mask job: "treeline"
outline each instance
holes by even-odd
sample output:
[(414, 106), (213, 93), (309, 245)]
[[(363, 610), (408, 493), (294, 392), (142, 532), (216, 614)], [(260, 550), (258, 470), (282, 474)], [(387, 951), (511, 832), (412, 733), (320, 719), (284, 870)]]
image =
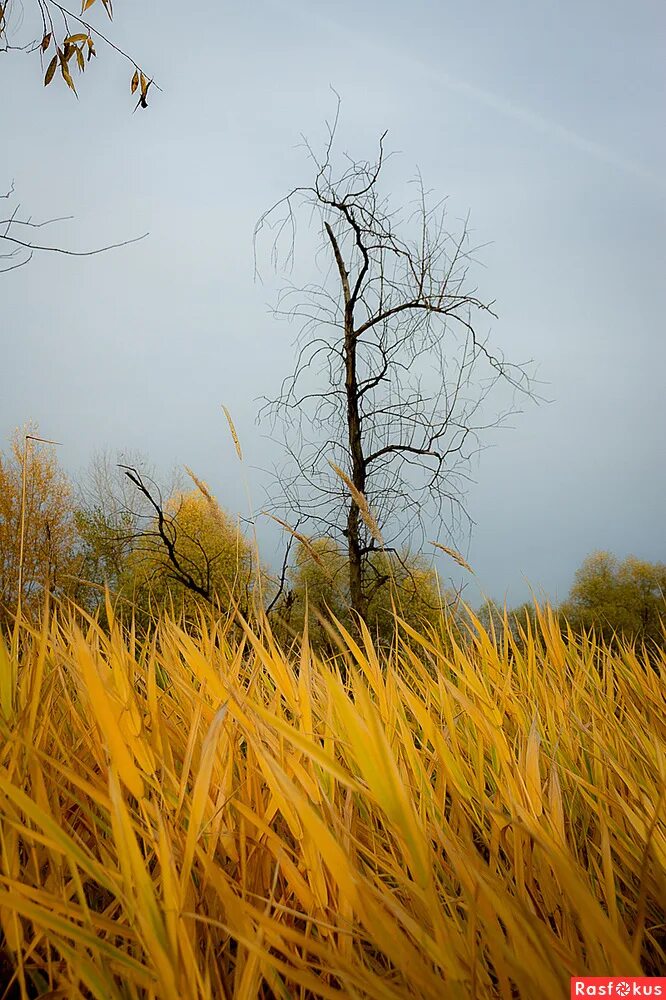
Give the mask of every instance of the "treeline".
[[(273, 626), (295, 634), (302, 631), (307, 608), (314, 645), (327, 641), (322, 618), (333, 614), (350, 627), (347, 556), (331, 539), (310, 538), (297, 532), (287, 536), (289, 560), (274, 574), (261, 563), (251, 529), (222, 509), (203, 482), (188, 470), (186, 476), (174, 474), (167, 483), (159, 482), (154, 470), (139, 455), (98, 454), (77, 483), (72, 483), (58, 463), (55, 449), (39, 442), (33, 429), (32, 436), (17, 430), (7, 453), (0, 453), (0, 623), (6, 630), (12, 626), (19, 600), (24, 614), (38, 616), (48, 592), (58, 599), (70, 599), (86, 611), (105, 613), (105, 594), (108, 589), (118, 610), (145, 624), (165, 610), (192, 618), (201, 602), (248, 616), (260, 611), (271, 613)], [(435, 620), (456, 596), (442, 590), (435, 570), (419, 556), (376, 552), (373, 561), (377, 584), (371, 591), (366, 621), (375, 634), (388, 635), (394, 605), (402, 617), (416, 625)]]
[[(568, 626), (575, 632), (594, 630), (596, 635), (612, 646), (619, 637), (650, 646), (666, 647), (666, 563), (651, 562), (631, 556), (621, 560), (608, 551), (596, 551), (587, 557), (575, 574), (574, 581), (567, 597), (556, 609), (564, 627)], [(536, 609), (533, 603), (525, 603), (507, 612), (490, 600), (479, 609), (478, 616), (484, 626), (500, 632), (508, 625), (517, 640), (531, 630), (536, 633)]]
[[(76, 485), (58, 464), (55, 449), (18, 430), (8, 450), (0, 455), (0, 627), (11, 628), (19, 601), (24, 615), (39, 616), (47, 592), (58, 599), (70, 599), (89, 612), (104, 614), (105, 592), (110, 591), (116, 607), (142, 625), (164, 610), (191, 618), (202, 601), (227, 612), (238, 610), (246, 616), (268, 611), (278, 632), (300, 634), (307, 615), (310, 641), (318, 648), (328, 643), (327, 619), (333, 614), (346, 628), (351, 626), (347, 553), (333, 540), (292, 533), (290, 550), (281, 571), (271, 573), (261, 563), (251, 531), (221, 508), (204, 483), (188, 471), (188, 479), (174, 474), (168, 483), (158, 483), (154, 471), (138, 456), (99, 454)], [(599, 552), (589, 556), (577, 572), (569, 595), (557, 611), (573, 630), (592, 630), (610, 642), (617, 636), (653, 645), (664, 645), (666, 565)], [(366, 621), (374, 636), (389, 640), (394, 628), (394, 610), (413, 627), (437, 626), (443, 611), (464, 618), (461, 596), (443, 585), (432, 565), (419, 554), (375, 552), (371, 560), (375, 583), (371, 589)], [(536, 610), (530, 603), (508, 611), (488, 601), (476, 612), (483, 625), (500, 632), (508, 626), (517, 642), (534, 626)]]

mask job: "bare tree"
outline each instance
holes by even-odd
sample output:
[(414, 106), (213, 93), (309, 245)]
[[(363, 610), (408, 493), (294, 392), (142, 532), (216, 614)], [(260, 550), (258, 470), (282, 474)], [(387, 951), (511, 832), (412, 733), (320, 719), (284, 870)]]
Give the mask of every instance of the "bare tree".
[[(280, 294), (275, 315), (301, 321), (295, 366), (276, 399), (268, 400), (262, 414), (282, 424), (288, 459), (278, 473), (271, 503), (313, 525), (317, 533), (344, 539), (348, 554), (350, 599), (353, 612), (364, 618), (372, 593), (386, 581), (373, 554), (380, 548), (397, 554), (405, 543), (424, 542), (426, 525), (445, 521), (449, 536), (464, 521), (471, 524), (464, 502), (472, 455), (479, 449), (482, 433), (516, 412), (515, 394), (533, 394), (529, 364), (509, 364), (479, 328), (494, 316), (493, 303), (482, 300), (469, 278), (475, 252), (466, 221), (456, 235), (450, 231), (444, 202), (432, 205), (419, 175), (415, 183), (416, 200), (407, 211), (394, 210), (380, 188), (386, 163), (383, 135), (374, 162), (356, 161), (347, 156), (338, 172), (333, 164), (337, 113), (321, 157), (305, 142), (314, 170), (314, 183), (293, 189), (260, 218), (255, 231), (255, 259), (258, 235), (267, 227), (276, 232), (272, 246), (273, 263), (293, 266), (297, 218), (303, 210), (314, 220), (319, 241), (315, 257), (321, 280), (298, 287), (290, 285)], [(499, 382), (509, 387), (513, 399), (505, 411), (489, 413), (488, 396)]]

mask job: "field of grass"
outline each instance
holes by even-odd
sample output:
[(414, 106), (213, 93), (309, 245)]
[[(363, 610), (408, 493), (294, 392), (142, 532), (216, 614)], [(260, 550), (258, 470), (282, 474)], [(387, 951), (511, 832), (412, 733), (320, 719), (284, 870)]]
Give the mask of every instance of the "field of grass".
[(370, 998), (566, 998), (571, 975), (654, 975), (666, 972), (666, 662), (650, 665), (637, 651), (609, 651), (591, 639), (564, 638), (550, 613), (541, 615), (538, 633), (515, 647), (508, 628), (498, 641), (482, 631), (464, 641), (443, 623), (441, 633), (419, 634), (407, 628), (390, 654), (340, 631), (338, 656), (319, 661), (304, 643), (281, 650), (267, 627), (220, 623), (204, 615), (194, 631), (166, 619), (150, 636), (139, 638), (115, 623), (105, 631), (83, 616), (56, 612), (38, 629), (26, 624), (0, 652), (0, 916), (5, 996), (68, 998)]

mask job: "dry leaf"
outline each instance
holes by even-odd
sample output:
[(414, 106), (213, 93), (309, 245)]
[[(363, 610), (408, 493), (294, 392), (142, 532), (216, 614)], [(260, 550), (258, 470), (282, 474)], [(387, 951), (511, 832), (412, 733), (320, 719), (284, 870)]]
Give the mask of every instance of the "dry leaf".
[(58, 56), (54, 55), (48, 67), (45, 75), (44, 84), (46, 87), (51, 81), (55, 73), (57, 67), (58, 61)]

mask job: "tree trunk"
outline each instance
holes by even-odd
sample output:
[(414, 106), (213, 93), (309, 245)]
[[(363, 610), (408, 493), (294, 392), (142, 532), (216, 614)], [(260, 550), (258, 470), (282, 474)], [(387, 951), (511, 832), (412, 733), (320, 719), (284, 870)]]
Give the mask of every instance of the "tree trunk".
[[(346, 402), (349, 450), (351, 459), (351, 481), (360, 494), (365, 495), (366, 465), (362, 443), (360, 406), (360, 395), (357, 368), (357, 341), (354, 326), (354, 304), (349, 282), (349, 276), (335, 235), (330, 225), (326, 222), (325, 227), (333, 249), (343, 291), (344, 311), (344, 349)], [(346, 529), (348, 547), (350, 598), (351, 610), (363, 620), (366, 616), (366, 603), (362, 567), (362, 548), (360, 511), (355, 499), (351, 496)]]
[[(354, 485), (361, 494), (365, 494), (365, 465), (362, 445), (358, 385), (356, 366), (356, 345), (353, 328), (345, 331), (345, 356), (348, 440), (351, 458), (351, 478)], [(367, 612), (363, 582), (360, 529), (361, 523), (359, 507), (352, 496), (347, 521), (347, 534), (349, 561), (350, 599), (352, 611), (364, 620)]]

